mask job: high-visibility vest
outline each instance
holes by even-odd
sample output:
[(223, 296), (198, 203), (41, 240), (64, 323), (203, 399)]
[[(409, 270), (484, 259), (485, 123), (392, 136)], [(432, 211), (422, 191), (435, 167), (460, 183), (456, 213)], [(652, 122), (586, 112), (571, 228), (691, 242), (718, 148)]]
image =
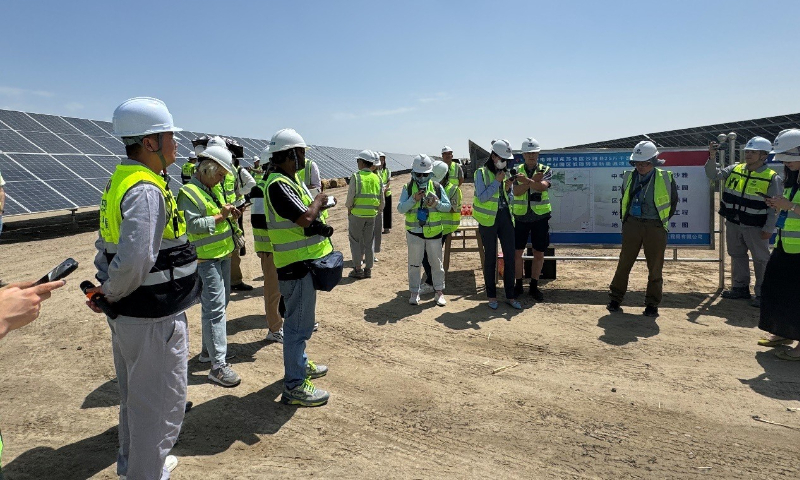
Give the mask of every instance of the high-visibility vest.
[(305, 167), (303, 170), (299, 170), (296, 174), (299, 181), (305, 184), (309, 189), (311, 186), (312, 168), (315, 162), (309, 158), (305, 158)]
[(380, 170), (380, 178), (382, 183), (386, 188), (384, 194), (385, 198), (391, 196), (391, 192), (390, 185), (389, 181), (391, 177), (391, 171), (385, 167)]
[[(499, 206), (499, 199), (501, 193), (509, 204), (508, 196), (504, 186), (504, 182), (500, 182), (500, 186), (490, 199), (485, 202), (480, 201), (476, 192), (473, 204), (473, 218), (482, 226), (489, 227), (494, 225)], [(481, 175), (485, 186), (488, 186), (495, 181), (495, 174), (490, 171), (487, 167), (480, 167), (475, 175)], [(512, 224), (515, 218), (511, 214)]]
[(777, 173), (768, 168), (761, 172), (750, 171), (744, 162), (736, 165), (726, 180), (720, 203), (719, 213), (729, 221), (733, 223), (749, 226), (762, 227), (766, 224), (769, 209), (760, 193), (766, 195), (770, 184)]
[(445, 189), (451, 204), (451, 211), (446, 213), (441, 213), (443, 229), (443, 236), (454, 232), (460, 227), (461, 210), (461, 206), (463, 199), (462, 191), (458, 185), (448, 184)]
[(380, 179), (372, 172), (364, 170), (360, 170), (352, 175), (350, 181), (355, 183), (355, 191), (351, 213), (355, 216), (365, 218), (373, 218), (377, 216), (380, 203), (381, 186)]
[(263, 179), (258, 181), (256, 186), (251, 193), (251, 218), (252, 230), (254, 237), (255, 252), (273, 252), (273, 247), (269, 237), (264, 199), (266, 195), (265, 189), (266, 183)]
[[(428, 209), (428, 217), (426, 223), (422, 225), (424, 237), (429, 238), (435, 237), (443, 233), (442, 214), (435, 209)], [(408, 231), (421, 227), (417, 215), (418, 210), (421, 206), (421, 201), (417, 201), (414, 205), (405, 215), (405, 226)], [(408, 197), (411, 198), (419, 191), (417, 184), (413, 180), (408, 184), (403, 186), (404, 190), (408, 192)], [(429, 179), (427, 187), (427, 192), (435, 192), (439, 197), (441, 194), (440, 189), (436, 187), (439, 185)]]
[(219, 184), (225, 203), (235, 204), (238, 198), (240, 198), (236, 191), (238, 186), (238, 167), (234, 166), (234, 173), (227, 173), (223, 181)]
[(201, 285), (197, 270), (197, 256), (194, 246), (189, 243), (186, 234), (186, 224), (182, 212), (178, 211), (176, 201), (162, 177), (143, 165), (117, 165), (115, 170), (103, 194), (100, 209), (100, 234), (105, 242), (105, 256), (110, 265), (117, 253), (123, 220), (121, 210), (121, 203), (128, 190), (142, 182), (152, 184), (159, 189), (165, 201), (166, 223), (155, 264), (137, 289), (127, 296), (114, 303), (113, 308), (120, 315), (143, 318), (158, 318), (175, 314), (183, 311), (198, 302)]
[(269, 187), (275, 182), (283, 182), (294, 190), (305, 206), (309, 206), (313, 201), (307, 187), (302, 183), (298, 183), (281, 173), (274, 172), (270, 174), (264, 187), (265, 197), (265, 207), (270, 240), (273, 247), (276, 268), (280, 268), (300, 261), (318, 259), (332, 252), (333, 248), (329, 239), (320, 235), (306, 236), (303, 228), (292, 221), (281, 217), (275, 210), (269, 195)]
[[(655, 168), (654, 178), (649, 181), (654, 182), (654, 200), (660, 219), (665, 230), (669, 231), (668, 224), (672, 190), (673, 172)], [(633, 181), (632, 171), (625, 171), (623, 177), (624, 191), (622, 199), (621, 218), (624, 222), (627, 218), (632, 197), (631, 192)]]
[[(783, 228), (778, 229), (778, 235), (776, 243), (781, 243), (783, 250), (787, 253), (795, 254), (800, 253), (800, 216), (790, 209)], [(788, 199), (795, 205), (800, 204), (800, 198), (796, 191), (793, 199), (791, 194), (792, 188), (784, 188), (784, 197)]]
[[(543, 216), (551, 213), (552, 207), (549, 198), (548, 190), (541, 191), (541, 200), (529, 202), (531, 192), (528, 188), (523, 194), (514, 196), (513, 207), (512, 211), (515, 216), (523, 216), (528, 213), (529, 204), (536, 215)], [(533, 175), (540, 173), (545, 174), (550, 170), (549, 166), (538, 163), (534, 170)], [(520, 172), (527, 176), (527, 170), (523, 167)]]
[[(198, 258), (205, 260), (212, 260), (227, 257), (235, 248), (232, 233), (231, 221), (226, 219), (216, 224), (214, 232), (210, 234), (188, 234), (189, 241), (193, 243), (197, 251)], [(220, 213), (223, 200), (218, 196), (215, 200), (208, 192), (191, 182), (180, 189), (179, 196), (184, 195), (198, 207), (200, 213), (202, 217), (214, 216)], [(212, 189), (213, 194), (218, 194)]]
[(459, 165), (454, 159), (450, 164), (448, 168), (448, 185), (452, 185), (459, 186), (459, 178), (458, 174), (459, 170)]
[(184, 185), (189, 182), (191, 178), (194, 174), (196, 169), (196, 165), (187, 161), (181, 168), (181, 178)]

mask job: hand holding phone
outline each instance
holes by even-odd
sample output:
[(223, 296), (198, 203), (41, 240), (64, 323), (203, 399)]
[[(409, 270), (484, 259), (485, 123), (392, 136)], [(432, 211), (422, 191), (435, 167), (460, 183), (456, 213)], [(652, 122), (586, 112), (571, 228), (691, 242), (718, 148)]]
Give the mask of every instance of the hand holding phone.
[(68, 258), (33, 284), (38, 285), (64, 279), (66, 277), (77, 269), (79, 264), (72, 258)]

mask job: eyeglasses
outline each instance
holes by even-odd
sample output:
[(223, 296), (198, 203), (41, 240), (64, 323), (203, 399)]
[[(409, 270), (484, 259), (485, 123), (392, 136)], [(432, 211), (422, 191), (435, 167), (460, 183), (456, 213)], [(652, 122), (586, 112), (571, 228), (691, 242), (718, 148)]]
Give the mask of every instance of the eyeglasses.
[(420, 178), (418, 179), (425, 178), (426, 178), (430, 176), (430, 173), (416, 173), (416, 172), (412, 175), (416, 178)]

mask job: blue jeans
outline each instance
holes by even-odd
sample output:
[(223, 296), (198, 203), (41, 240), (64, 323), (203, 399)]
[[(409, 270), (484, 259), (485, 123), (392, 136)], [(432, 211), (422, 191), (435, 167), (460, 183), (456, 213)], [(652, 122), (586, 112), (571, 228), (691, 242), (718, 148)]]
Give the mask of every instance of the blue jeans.
[(198, 273), (202, 280), (201, 304), (202, 308), (201, 318), (203, 346), (213, 360), (214, 366), (224, 364), (227, 350), (226, 307), (230, 298), (230, 278), (231, 258), (198, 261)]
[(306, 376), (307, 357), (305, 353), (306, 341), (311, 338), (315, 321), (315, 312), (317, 292), (314, 288), (311, 274), (307, 273), (301, 280), (279, 281), (279, 289), (284, 298), (286, 309), (284, 321), (284, 335), (283, 352), (285, 372), (284, 383), (285, 389), (290, 390), (303, 383)]

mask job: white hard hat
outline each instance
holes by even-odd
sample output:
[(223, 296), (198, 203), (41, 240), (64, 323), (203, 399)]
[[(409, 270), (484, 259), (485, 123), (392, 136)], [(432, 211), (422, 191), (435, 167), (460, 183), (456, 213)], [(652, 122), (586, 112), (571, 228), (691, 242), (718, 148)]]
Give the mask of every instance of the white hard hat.
[(269, 154), (286, 150), (298, 147), (307, 148), (307, 146), (304, 140), (294, 129), (286, 128), (287, 129), (282, 129), (275, 133), (272, 137), (267, 148)]
[(113, 113), (112, 122), (114, 135), (120, 137), (140, 137), (156, 133), (182, 131), (182, 129), (174, 126), (173, 118), (163, 101), (149, 97), (136, 97), (127, 100), (117, 107)]
[(800, 129), (787, 129), (780, 132), (776, 138), (773, 145), (773, 153), (775, 153), (775, 160), (782, 162), (793, 162), (800, 161)]
[(357, 155), (356, 159), (359, 159), (363, 161), (371, 164), (375, 162), (376, 160), (376, 153), (370, 150), (363, 150)]
[[(198, 155), (199, 158), (205, 158), (213, 160), (223, 167), (227, 172), (232, 173), (233, 171), (232, 163), (233, 159), (232, 153), (227, 148), (224, 140), (220, 137), (216, 136), (211, 138), (208, 143)], [(198, 147), (203, 147), (202, 145), (198, 145)]]
[(640, 141), (634, 148), (629, 160), (632, 166), (637, 162), (651, 161), (655, 165), (663, 165), (664, 161), (657, 159), (659, 152), (654, 143), (650, 141)]
[(379, 152), (381, 151), (377, 152), (378, 156), (380, 157), (384, 157), (386, 156), (384, 152)]
[(439, 160), (433, 162), (432, 171), (432, 178), (435, 182), (439, 183), (447, 176), (449, 169), (448, 165), (443, 161), (437, 161)]
[(253, 155), (253, 161), (256, 162), (260, 161), (260, 160), (259, 156), (255, 155), (254, 157)]
[(448, 146), (444, 146), (442, 149), (441, 153), (451, 152), (452, 154), (453, 150)]
[(512, 150), (508, 141), (504, 139), (498, 139), (493, 142), (492, 147), (492, 151), (496, 154), (502, 158), (506, 160), (513, 160), (514, 156)]
[(540, 152), (541, 148), (539, 143), (535, 138), (529, 137), (523, 141), (521, 149), (522, 153), (536, 152)]
[(188, 158), (191, 159), (193, 158), (196, 159), (198, 158), (196, 152), (193, 150), (192, 150), (189, 155)]
[(755, 136), (748, 141), (745, 147), (745, 150), (751, 150), (760, 151), (771, 152), (772, 148), (772, 145), (770, 141), (760, 136)]
[(418, 154), (413, 158), (412, 167), (412, 172), (417, 173), (431, 173), (433, 170), (433, 163), (430, 157), (424, 154)]

